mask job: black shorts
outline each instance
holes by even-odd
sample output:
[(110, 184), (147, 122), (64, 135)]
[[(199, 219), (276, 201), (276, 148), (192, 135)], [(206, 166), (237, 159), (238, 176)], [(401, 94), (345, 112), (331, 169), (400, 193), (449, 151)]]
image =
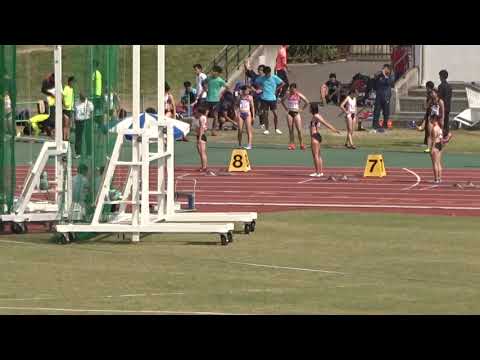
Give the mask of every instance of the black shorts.
[(435, 143), (434, 146), (437, 150), (442, 151), (443, 145), (440, 141), (439, 143)]
[(208, 101), (205, 103), (206, 107), (206, 108), (210, 114), (213, 113), (218, 113), (220, 105), (219, 107), (220, 102), (208, 102)]
[(293, 118), (295, 118), (299, 113), (300, 112), (294, 111), (289, 111), (288, 114), (289, 115)]
[(71, 119), (72, 117), (72, 110), (65, 110), (64, 108), (63, 113), (64, 115)]
[(277, 108), (277, 101), (275, 100), (276, 101), (261, 100), (262, 108), (264, 110), (268, 110), (275, 111)]
[(320, 143), (322, 142), (322, 137), (320, 133), (315, 133), (311, 135), (312, 138), (316, 140)]
[(204, 133), (201, 137), (201, 139), (199, 135), (197, 135), (197, 141), (201, 141), (199, 140), (206, 142), (207, 142), (207, 138), (205, 134)]

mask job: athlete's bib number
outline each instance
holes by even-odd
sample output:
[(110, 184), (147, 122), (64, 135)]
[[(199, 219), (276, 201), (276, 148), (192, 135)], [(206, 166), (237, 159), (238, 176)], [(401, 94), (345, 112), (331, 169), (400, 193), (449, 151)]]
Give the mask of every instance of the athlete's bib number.
[(241, 100), (240, 103), (240, 110), (243, 112), (249, 112), (250, 108), (250, 104), (249, 102), (245, 100)]

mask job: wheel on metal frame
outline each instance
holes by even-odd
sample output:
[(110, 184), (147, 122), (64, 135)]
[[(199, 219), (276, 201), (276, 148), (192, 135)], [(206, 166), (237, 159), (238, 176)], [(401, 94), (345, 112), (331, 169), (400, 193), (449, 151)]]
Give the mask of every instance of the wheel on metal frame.
[(233, 236), (233, 234), (230, 230), (227, 234), (227, 239), (229, 243), (233, 242), (234, 241)]
[(229, 243), (226, 235), (224, 234), (222, 234), (220, 235), (221, 245), (224, 246), (228, 245), (228, 243)]
[(78, 237), (76, 233), (68, 233), (68, 236), (69, 242), (73, 242), (79, 239), (78, 238)]
[(253, 232), (255, 231), (256, 223), (255, 219), (254, 221), (253, 219), (252, 222), (250, 224), (250, 231)]
[(27, 232), (27, 228), (25, 223), (20, 223), (12, 222), (11, 227), (11, 231), (16, 234), (22, 234)]
[(244, 233), (248, 235), (251, 231), (251, 225), (249, 223), (245, 223), (247, 224), (244, 224)]
[(0, 220), (0, 233), (4, 232), (5, 228), (3, 221)]
[(70, 233), (61, 233), (59, 238), (58, 243), (62, 245), (66, 245), (66, 244), (70, 243)]

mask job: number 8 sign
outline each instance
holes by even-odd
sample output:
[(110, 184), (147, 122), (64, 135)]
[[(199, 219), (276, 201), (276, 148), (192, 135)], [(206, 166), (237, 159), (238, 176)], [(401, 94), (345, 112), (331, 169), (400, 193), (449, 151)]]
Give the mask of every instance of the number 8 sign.
[(247, 172), (251, 170), (250, 164), (247, 151), (243, 149), (234, 149), (232, 152), (228, 171), (231, 172)]

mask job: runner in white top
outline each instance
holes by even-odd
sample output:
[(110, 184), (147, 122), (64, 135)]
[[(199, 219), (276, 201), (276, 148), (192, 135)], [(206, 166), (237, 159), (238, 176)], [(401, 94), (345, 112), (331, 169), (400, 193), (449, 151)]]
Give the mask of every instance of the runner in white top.
[(346, 114), (347, 136), (345, 146), (350, 149), (356, 149), (356, 148), (353, 142), (353, 133), (356, 121), (357, 115), (357, 101), (356, 103), (357, 91), (352, 89), (351, 88), (348, 95), (340, 105), (341, 110)]
[(193, 67), (196, 77), (196, 83), (197, 97), (197, 101), (202, 97), (200, 97), (202, 90), (202, 85), (203, 81), (207, 79), (207, 75), (204, 73), (203, 72), (202, 66), (199, 64), (195, 64)]
[(244, 123), (246, 124), (248, 139), (248, 145), (244, 148), (247, 150), (252, 150), (253, 132), (253, 120), (255, 116), (255, 110), (253, 98), (250, 94), (249, 88), (245, 85), (240, 88), (240, 95), (237, 106), (238, 110), (236, 110), (237, 114), (238, 130), (238, 139), (239, 147), (243, 146), (242, 145), (242, 140)]

